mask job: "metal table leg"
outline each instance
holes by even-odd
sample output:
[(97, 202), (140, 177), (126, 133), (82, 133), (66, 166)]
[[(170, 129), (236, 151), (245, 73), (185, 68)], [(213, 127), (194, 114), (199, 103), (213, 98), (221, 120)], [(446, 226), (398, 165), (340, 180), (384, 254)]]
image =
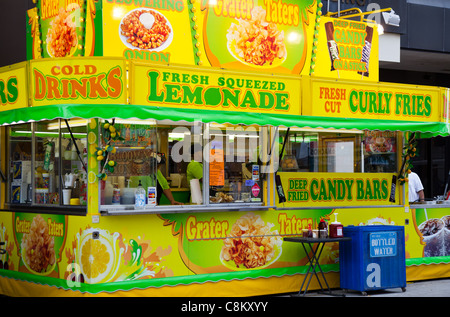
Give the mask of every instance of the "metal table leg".
[[(299, 292), (296, 296), (305, 296), (310, 284), (313, 274), (314, 274), (319, 284), (321, 290), (319, 292), (335, 296), (345, 296), (345, 294), (333, 294), (327, 282), (324, 274), (319, 263), (319, 260), (325, 243), (319, 242), (317, 247), (315, 250), (311, 244), (312, 243), (308, 243), (312, 255), (310, 257), (305, 245), (305, 243), (301, 243), (308, 258), (308, 262), (309, 264), (308, 269), (301, 286)], [(319, 270), (328, 290), (327, 292), (323, 287), (318, 274), (317, 275), (316, 266)], [(308, 281), (305, 289), (302, 295), (302, 290), (305, 283), (307, 279)], [(309, 271), (312, 269), (312, 272)], [(310, 274), (309, 279), (308, 278)]]

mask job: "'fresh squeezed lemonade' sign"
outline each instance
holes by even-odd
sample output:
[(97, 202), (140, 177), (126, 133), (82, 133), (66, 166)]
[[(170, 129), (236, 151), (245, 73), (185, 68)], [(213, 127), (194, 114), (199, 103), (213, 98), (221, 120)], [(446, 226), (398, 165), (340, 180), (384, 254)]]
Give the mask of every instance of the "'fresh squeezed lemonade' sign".
[(132, 103), (142, 105), (156, 105), (162, 107), (172, 107), (237, 111), (275, 113), (300, 115), (300, 78), (292, 76), (281, 76), (247, 75), (243, 73), (210, 71), (197, 69), (160, 67), (152, 67), (147, 64), (132, 63)]
[(32, 95), (32, 105), (35, 106), (68, 103), (87, 103), (92, 104), (115, 103), (126, 104), (126, 98), (125, 88), (126, 78), (126, 74), (125, 61), (120, 59), (93, 59), (85, 60), (81, 58), (71, 58), (57, 61), (52, 60), (48, 61), (41, 60), (30, 62), (31, 83)]

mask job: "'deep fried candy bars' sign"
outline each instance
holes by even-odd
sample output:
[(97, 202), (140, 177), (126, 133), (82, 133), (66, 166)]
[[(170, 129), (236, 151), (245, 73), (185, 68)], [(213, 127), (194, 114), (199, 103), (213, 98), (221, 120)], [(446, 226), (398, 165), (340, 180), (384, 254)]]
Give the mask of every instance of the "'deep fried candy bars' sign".
[(314, 74), (323, 77), (344, 78), (349, 79), (378, 81), (378, 34), (375, 26), (360, 22), (348, 20), (327, 18), (323, 17), (321, 21), (317, 53)]
[(330, 174), (322, 173), (314, 173), (314, 176), (298, 177), (291, 173), (280, 173), (281, 178), (286, 194), (286, 204), (290, 206), (298, 206), (309, 203), (319, 203), (324, 206), (329, 205), (333, 206), (340, 205), (344, 205), (350, 202), (358, 202), (358, 204), (367, 204), (379, 205), (388, 203), (392, 179), (392, 175), (376, 173), (367, 173), (362, 177), (355, 178), (353, 173), (340, 173), (339, 177), (330, 177)]
[(46, 105), (68, 103), (77, 103), (100, 104), (106, 103), (125, 104), (126, 102), (125, 86), (126, 80), (125, 61), (116, 59), (92, 59), (87, 60), (80, 58), (72, 58), (61, 60), (36, 60), (30, 62), (31, 90), (31, 94), (32, 106)]

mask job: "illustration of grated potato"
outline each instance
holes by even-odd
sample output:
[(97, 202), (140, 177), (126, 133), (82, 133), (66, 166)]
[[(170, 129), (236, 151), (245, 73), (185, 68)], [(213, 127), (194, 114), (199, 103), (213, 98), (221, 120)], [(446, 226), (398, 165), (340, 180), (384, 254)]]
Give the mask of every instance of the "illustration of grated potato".
[(234, 40), (235, 46), (235, 53), (243, 60), (248, 63), (259, 66), (268, 65), (272, 65), (276, 58), (281, 59), (285, 57), (286, 53), (286, 49), (284, 41), (284, 31), (279, 31), (275, 23), (269, 23), (265, 21), (265, 11), (262, 7), (258, 6), (252, 10), (252, 21), (242, 19), (238, 19), (238, 24), (232, 23), (228, 30), (227, 36), (227, 41), (231, 44)]

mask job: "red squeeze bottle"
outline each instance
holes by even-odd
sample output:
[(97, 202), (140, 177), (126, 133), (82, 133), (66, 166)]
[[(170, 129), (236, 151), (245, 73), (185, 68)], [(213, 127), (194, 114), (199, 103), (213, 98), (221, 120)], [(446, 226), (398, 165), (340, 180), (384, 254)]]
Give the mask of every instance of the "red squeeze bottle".
[(338, 238), (343, 237), (343, 225), (339, 222), (337, 220), (337, 213), (335, 213), (335, 222), (332, 222), (329, 227), (330, 234), (329, 234), (331, 238)]
[(311, 229), (311, 224), (308, 224), (308, 238), (312, 238), (313, 236), (312, 227)]

